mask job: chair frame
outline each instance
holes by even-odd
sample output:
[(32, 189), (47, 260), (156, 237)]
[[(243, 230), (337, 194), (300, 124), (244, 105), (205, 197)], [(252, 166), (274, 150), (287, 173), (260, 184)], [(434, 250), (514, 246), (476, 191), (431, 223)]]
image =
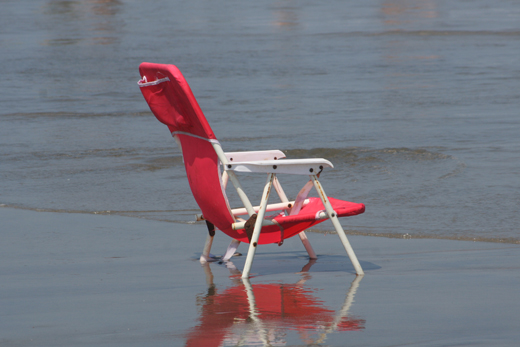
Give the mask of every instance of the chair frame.
[[(245, 208), (231, 210), (233, 217), (247, 213), (249, 217), (257, 215), (243, 271), (242, 278), (249, 278), (261, 230), (263, 226), (278, 224), (274, 221), (264, 220), (265, 212), (277, 210), (290, 210), (296, 207), (295, 203), (305, 204), (306, 195), (310, 189), (302, 189), (295, 201), (289, 201), (286, 196), (276, 175), (278, 173), (301, 175), (308, 175), (322, 202), (325, 207), (325, 212), (320, 212), (319, 219), (330, 219), (353, 265), (357, 275), (365, 275), (363, 270), (331, 204), (321, 184), (318, 179), (321, 172), (326, 167), (333, 167), (332, 163), (324, 159), (289, 159), (277, 160), (286, 157), (280, 150), (267, 151), (235, 152), (225, 153), (219, 143), (212, 142), (213, 147), (225, 170), (222, 175), (223, 187), (227, 187), (227, 181), (230, 180)], [(264, 188), (259, 206), (254, 207), (244, 191), (234, 171), (242, 172), (267, 173), (268, 177)], [(210, 230), (200, 260), (204, 262), (210, 259), (210, 252), (214, 234)], [(301, 231), (299, 236), (311, 259), (316, 259), (317, 257), (304, 231)], [(233, 240), (222, 260), (228, 260), (241, 242)], [(283, 203), (268, 204), (269, 199), (273, 185)], [(233, 222), (233, 230), (243, 229), (246, 222)], [(197, 219), (202, 221), (203, 217), (198, 215)]]

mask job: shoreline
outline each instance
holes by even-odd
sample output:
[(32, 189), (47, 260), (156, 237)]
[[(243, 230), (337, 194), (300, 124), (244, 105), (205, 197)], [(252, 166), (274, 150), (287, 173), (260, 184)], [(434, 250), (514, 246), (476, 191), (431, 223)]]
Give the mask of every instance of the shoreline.
[[(36, 212), (53, 213), (96, 215), (115, 216), (133, 218), (160, 222), (164, 222), (182, 225), (205, 225), (201, 222), (193, 221), (178, 221), (169, 219), (149, 218), (143, 216), (135, 215), (135, 213), (165, 213), (176, 212), (167, 210), (147, 211), (114, 211), (110, 210), (90, 211), (32, 208), (14, 205), (0, 204), (0, 209), (10, 209)], [(516, 244), (520, 245), (520, 239), (503, 237), (494, 238), (490, 237), (454, 236), (443, 236), (403, 233), (405, 234), (385, 233), (376, 233), (360, 232), (346, 229), (345, 233), (350, 236), (355, 236), (378, 237), (393, 239), (413, 239), (436, 240), (462, 241), (471, 242), (497, 243), (504, 244)], [(332, 228), (329, 230), (324, 230), (317, 228), (311, 228), (306, 232), (320, 234), (337, 234)], [(201, 211), (193, 210), (194, 215)]]

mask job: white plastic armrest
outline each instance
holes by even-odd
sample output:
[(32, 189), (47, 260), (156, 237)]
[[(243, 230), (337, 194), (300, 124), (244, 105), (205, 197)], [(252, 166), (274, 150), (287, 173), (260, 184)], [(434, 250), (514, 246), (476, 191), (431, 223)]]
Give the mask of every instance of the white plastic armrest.
[(282, 151), (278, 150), (267, 150), (265, 151), (255, 151), (233, 152), (226, 152), (225, 155), (229, 162), (239, 162), (252, 161), (275, 160), (287, 157)]
[(334, 168), (331, 162), (322, 158), (315, 158), (313, 159), (294, 159), (272, 160), (256, 161), (236, 162), (232, 162), (224, 169), (240, 172), (271, 173), (297, 174), (298, 175), (314, 175), (320, 173), (325, 167)]

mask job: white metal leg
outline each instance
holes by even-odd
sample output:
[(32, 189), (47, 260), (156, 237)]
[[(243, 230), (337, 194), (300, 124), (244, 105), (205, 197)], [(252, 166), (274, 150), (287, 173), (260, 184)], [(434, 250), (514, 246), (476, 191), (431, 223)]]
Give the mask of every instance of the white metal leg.
[(306, 235), (305, 231), (303, 231), (298, 234), (308, 254), (310, 259), (317, 259), (317, 255), (315, 253)]
[(223, 258), (221, 259), (224, 261), (228, 261), (235, 253), (237, 249), (241, 242), (235, 239), (233, 239), (229, 245), (225, 254)]
[(201, 257), (200, 258), (200, 262), (203, 264), (209, 261), (213, 261), (210, 255), (210, 252), (214, 236), (211, 236), (208, 234)]
[(326, 209), (326, 211), (335, 228), (336, 231), (355, 269), (357, 275), (361, 275), (365, 274), (352, 248), (335, 212), (332, 208), (327, 196), (324, 191), (316, 176), (310, 176), (319, 195)]
[(250, 243), (242, 277), (244, 279), (249, 278), (249, 273), (251, 268), (255, 253), (262, 226), (269, 197), (272, 186), (273, 180), (275, 176), (274, 174), (269, 174), (267, 182), (264, 188), (260, 205), (260, 209), (258, 213)]

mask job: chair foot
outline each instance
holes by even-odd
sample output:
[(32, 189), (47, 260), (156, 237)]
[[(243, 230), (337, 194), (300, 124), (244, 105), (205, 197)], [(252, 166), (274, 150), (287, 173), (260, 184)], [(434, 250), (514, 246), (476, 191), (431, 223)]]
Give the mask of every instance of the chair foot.
[(201, 264), (205, 264), (209, 262), (214, 262), (220, 260), (211, 254), (207, 256), (203, 254), (202, 254), (199, 260)]
[(250, 243), (246, 260), (242, 274), (241, 278), (244, 279), (248, 279), (255, 253), (257, 245), (256, 241), (255, 243)]
[(233, 239), (229, 245), (225, 254), (222, 259), (222, 261), (227, 261), (233, 256), (236, 254), (236, 251), (241, 242), (235, 239)]
[(206, 239), (206, 240), (203, 251), (199, 260), (200, 260), (201, 264), (203, 264), (207, 262), (211, 262), (216, 260), (214, 258), (213, 260), (213, 255), (210, 254), (210, 252), (214, 236), (208, 235)]
[(303, 231), (299, 233), (300, 240), (301, 240), (308, 254), (310, 259), (313, 260), (317, 259), (317, 256), (314, 251), (304, 231)]

